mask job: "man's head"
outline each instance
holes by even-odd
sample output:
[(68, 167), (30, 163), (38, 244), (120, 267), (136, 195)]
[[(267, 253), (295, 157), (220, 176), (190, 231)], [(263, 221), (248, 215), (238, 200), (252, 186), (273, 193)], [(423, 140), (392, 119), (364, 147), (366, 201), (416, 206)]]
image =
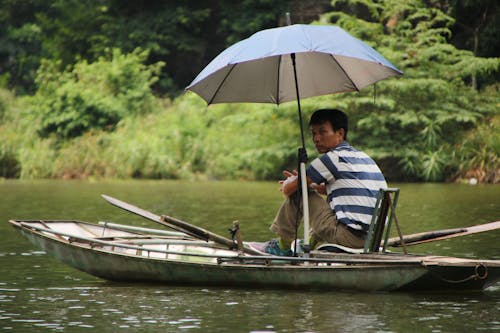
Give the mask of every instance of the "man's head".
[(314, 112), (309, 123), (312, 135), (312, 138), (316, 148), (319, 153), (325, 153), (347, 139), (348, 125), (348, 120), (345, 113), (336, 109), (321, 109)]

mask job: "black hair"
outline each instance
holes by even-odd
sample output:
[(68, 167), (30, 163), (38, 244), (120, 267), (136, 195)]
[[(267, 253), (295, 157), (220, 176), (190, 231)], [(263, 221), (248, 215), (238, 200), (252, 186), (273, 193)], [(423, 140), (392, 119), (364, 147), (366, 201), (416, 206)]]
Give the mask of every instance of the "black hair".
[(336, 109), (319, 109), (313, 113), (309, 121), (309, 125), (317, 125), (322, 124), (326, 122), (330, 122), (333, 130), (337, 131), (342, 128), (344, 129), (344, 140), (347, 140), (348, 124), (348, 120), (347, 116), (343, 111)]

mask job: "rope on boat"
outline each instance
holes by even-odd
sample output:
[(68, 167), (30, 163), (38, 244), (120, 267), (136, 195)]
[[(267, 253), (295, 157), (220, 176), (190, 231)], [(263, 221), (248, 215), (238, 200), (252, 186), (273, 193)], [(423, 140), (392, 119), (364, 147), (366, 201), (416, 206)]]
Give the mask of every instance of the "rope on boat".
[[(487, 266), (481, 263), (478, 263), (474, 268), (474, 274), (471, 275), (463, 279), (459, 280), (452, 280), (444, 278), (443, 277), (436, 274), (435, 275), (441, 280), (448, 283), (463, 283), (472, 280), (483, 280), (487, 278), (488, 276), (488, 270)], [(480, 270), (484, 270), (481, 273)]]

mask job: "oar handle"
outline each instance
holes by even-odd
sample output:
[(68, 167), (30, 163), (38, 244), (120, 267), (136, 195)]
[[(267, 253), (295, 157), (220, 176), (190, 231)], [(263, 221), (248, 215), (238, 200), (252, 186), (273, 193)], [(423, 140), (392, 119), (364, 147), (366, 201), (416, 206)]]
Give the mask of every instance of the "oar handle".
[[(443, 237), (457, 234), (466, 232), (468, 230), (465, 228), (458, 228), (454, 229), (449, 229), (426, 232), (416, 234), (408, 235), (402, 237), (405, 245), (415, 245), (427, 241)], [(388, 245), (395, 247), (402, 246), (401, 238), (396, 237), (388, 240)]]
[[(462, 228), (449, 229), (437, 230), (433, 231), (414, 234), (403, 236), (405, 245), (414, 245), (422, 243), (446, 239), (463, 236), (500, 229), (500, 221), (493, 222)], [(400, 246), (401, 244), (399, 237), (395, 237), (388, 240), (388, 246)]]

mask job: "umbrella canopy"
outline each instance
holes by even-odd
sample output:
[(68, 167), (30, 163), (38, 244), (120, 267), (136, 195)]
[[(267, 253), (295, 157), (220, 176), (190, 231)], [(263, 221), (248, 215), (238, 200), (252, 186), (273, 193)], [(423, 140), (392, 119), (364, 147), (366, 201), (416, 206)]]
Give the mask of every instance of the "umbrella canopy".
[[(371, 47), (350, 35), (342, 29), (335, 26), (302, 25), (299, 24), (259, 31), (250, 37), (231, 46), (216, 57), (194, 80), (186, 89), (197, 93), (209, 104), (232, 102), (253, 102), (278, 104), (298, 99), (334, 93), (356, 91), (385, 78), (402, 74), (398, 69)], [(291, 53), (296, 55), (296, 71), (299, 96), (297, 96)]]

